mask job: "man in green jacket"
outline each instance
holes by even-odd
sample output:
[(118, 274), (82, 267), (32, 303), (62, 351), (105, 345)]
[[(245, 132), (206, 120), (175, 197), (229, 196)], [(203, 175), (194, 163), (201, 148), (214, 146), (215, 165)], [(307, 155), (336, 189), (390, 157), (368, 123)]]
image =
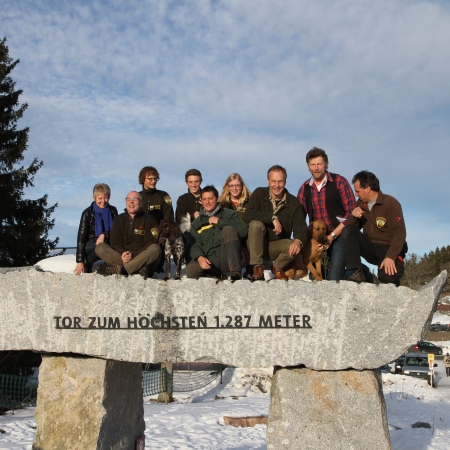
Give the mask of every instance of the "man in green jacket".
[(229, 271), (231, 280), (241, 280), (242, 259), (239, 239), (247, 236), (247, 225), (239, 217), (238, 213), (228, 209), (222, 208), (219, 202), (219, 195), (217, 189), (213, 186), (207, 186), (202, 189), (201, 199), (202, 205), (199, 216), (193, 221), (190, 231), (191, 239), (193, 243), (190, 252), (192, 260), (186, 267), (186, 274), (188, 278), (196, 278), (211, 275), (221, 277)]
[(284, 268), (294, 260), (295, 256), (299, 254), (308, 237), (308, 232), (304, 212), (297, 198), (289, 193), (285, 187), (287, 175), (285, 168), (275, 164), (268, 171), (268, 188), (261, 187), (256, 189), (251, 196), (243, 219), (249, 223), (248, 239), (247, 244), (250, 254), (250, 263), (253, 267), (252, 281), (264, 280), (263, 261), (268, 260), (273, 261), (272, 271), (277, 279), (287, 280), (287, 276), (283, 273)]

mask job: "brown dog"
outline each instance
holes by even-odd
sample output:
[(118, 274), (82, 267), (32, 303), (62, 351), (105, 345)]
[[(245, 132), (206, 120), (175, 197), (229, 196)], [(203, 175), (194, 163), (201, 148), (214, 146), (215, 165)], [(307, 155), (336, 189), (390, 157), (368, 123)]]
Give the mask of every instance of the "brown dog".
[(317, 281), (322, 281), (322, 267), (321, 265), (322, 251), (317, 249), (318, 246), (328, 245), (328, 240), (329, 230), (325, 222), (320, 220), (315, 220), (309, 226), (309, 237), (308, 241), (294, 260), (284, 271), (285, 275), (290, 279), (295, 279), (302, 278), (308, 274), (308, 269)]

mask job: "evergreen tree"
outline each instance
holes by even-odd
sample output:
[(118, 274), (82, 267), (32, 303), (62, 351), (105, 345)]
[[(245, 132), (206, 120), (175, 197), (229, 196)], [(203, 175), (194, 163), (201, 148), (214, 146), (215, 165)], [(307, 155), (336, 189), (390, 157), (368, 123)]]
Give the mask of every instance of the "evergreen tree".
[(33, 186), (34, 176), (44, 163), (35, 158), (27, 168), (17, 164), (24, 159), (23, 155), (27, 148), (29, 128), (17, 129), (17, 123), (22, 117), (28, 106), (26, 103), (20, 105), (18, 100), (23, 91), (15, 89), (15, 83), (10, 75), (20, 60), (11, 61), (5, 37), (0, 43), (0, 216), (0, 267), (33, 265), (38, 261), (48, 256), (49, 251), (55, 249), (59, 239), (49, 240), (48, 233), (54, 226), (54, 221), (49, 218), (58, 204), (47, 208), (47, 194), (36, 200), (23, 199), (24, 189)]

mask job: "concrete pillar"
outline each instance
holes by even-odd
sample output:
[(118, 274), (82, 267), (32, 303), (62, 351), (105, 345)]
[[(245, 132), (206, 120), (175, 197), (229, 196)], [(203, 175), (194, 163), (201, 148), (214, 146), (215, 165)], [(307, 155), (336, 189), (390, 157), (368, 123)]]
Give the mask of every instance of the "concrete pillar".
[(291, 369), (283, 368), (275, 372), (272, 383), (267, 438), (267, 450), (326, 449), (341, 450), (358, 449), (391, 449), (385, 403), (382, 390), (381, 375), (378, 370), (317, 371), (304, 368)]
[(40, 367), (36, 417), (37, 427), (34, 450), (73, 449), (135, 449), (136, 439), (144, 435), (145, 427), (143, 406), (141, 364), (108, 360), (78, 356), (44, 356)]

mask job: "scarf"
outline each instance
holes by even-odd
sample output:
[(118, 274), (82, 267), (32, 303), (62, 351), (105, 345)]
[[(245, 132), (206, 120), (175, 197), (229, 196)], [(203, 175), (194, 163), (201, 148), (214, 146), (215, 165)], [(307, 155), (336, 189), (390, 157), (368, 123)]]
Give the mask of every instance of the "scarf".
[(213, 217), (218, 211), (220, 208), (221, 210), (221, 206), (220, 202), (219, 202), (216, 207), (213, 211), (209, 213), (204, 210), (203, 211), (204, 214), (209, 217)]
[(95, 236), (99, 237), (101, 233), (102, 234), (111, 230), (113, 220), (111, 212), (108, 205), (103, 209), (98, 207), (94, 200), (92, 204), (94, 212), (95, 218)]
[(276, 215), (278, 211), (284, 207), (286, 203), (286, 190), (281, 200), (277, 200), (269, 196), (270, 201), (271, 200), (273, 207), (273, 215)]

